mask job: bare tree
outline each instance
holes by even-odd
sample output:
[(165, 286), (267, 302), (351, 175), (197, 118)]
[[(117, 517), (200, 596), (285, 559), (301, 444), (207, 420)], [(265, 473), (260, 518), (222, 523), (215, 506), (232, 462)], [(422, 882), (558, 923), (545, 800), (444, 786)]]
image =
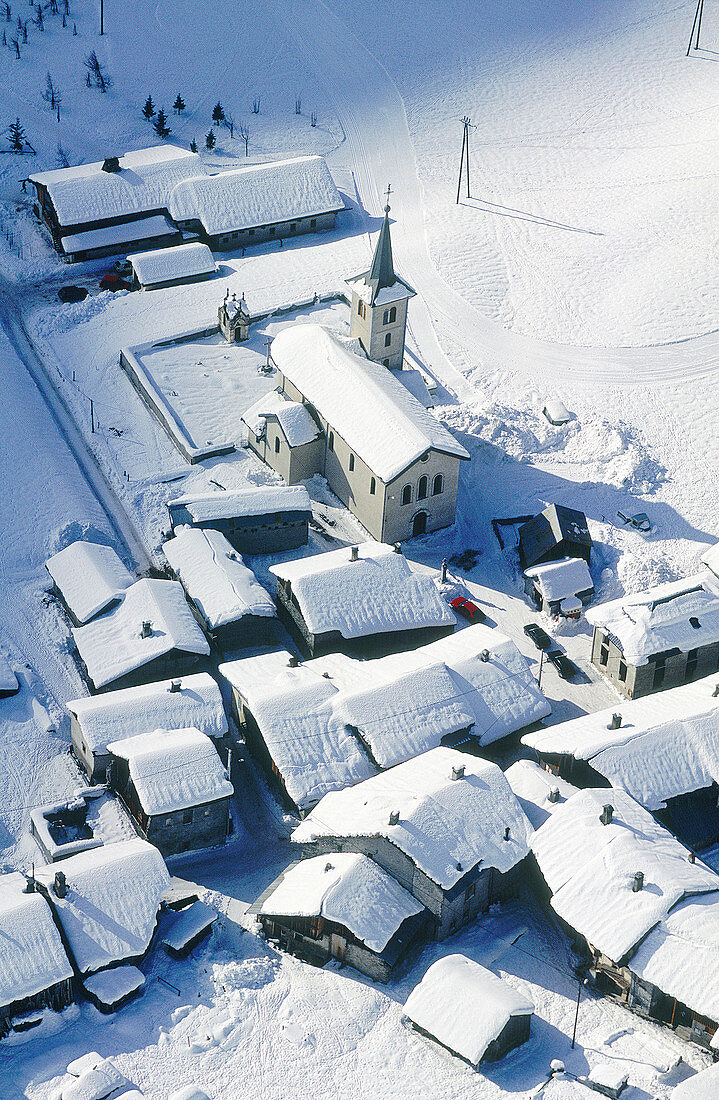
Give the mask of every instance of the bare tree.
[(40, 31), (44, 31), (44, 19), (42, 7), (41, 3), (38, 3), (37, 9), (35, 17), (34, 22)]
[(295, 114), (300, 116), (302, 109), (302, 102), (300, 97), (296, 97), (295, 102)]
[(61, 144), (58, 142), (56, 152), (56, 166), (59, 168), (65, 168), (69, 167), (69, 159)]
[(63, 101), (59, 90), (55, 87), (53, 79), (49, 71), (46, 76), (46, 84), (45, 89), (42, 94), (42, 98), (53, 110)]
[(12, 22), (12, 14), (10, 5), (6, 2), (3, 6), (3, 13), (5, 22)]
[(246, 157), (249, 155), (248, 150), (249, 130), (246, 124), (239, 122), (239, 134), (245, 145), (245, 151)]
[(311, 125), (312, 127), (316, 127), (317, 123), (317, 114), (314, 110), (311, 114)]
[(94, 86), (100, 89), (101, 92), (105, 93), (112, 83), (103, 65), (98, 58), (94, 50), (84, 59), (84, 65), (87, 71), (87, 75), (86, 82), (88, 86)]
[(260, 108), (261, 102), (260, 97), (254, 97), (252, 107), (252, 111), (255, 115), (260, 113)]
[(13, 47), (15, 51), (16, 59), (20, 59), (20, 48), (19, 43), (17, 38), (13, 38), (10, 43), (12, 47)]
[(235, 122), (233, 117), (230, 112), (226, 112), (223, 121), (223, 123), (230, 133), (230, 137), (233, 138), (234, 134)]

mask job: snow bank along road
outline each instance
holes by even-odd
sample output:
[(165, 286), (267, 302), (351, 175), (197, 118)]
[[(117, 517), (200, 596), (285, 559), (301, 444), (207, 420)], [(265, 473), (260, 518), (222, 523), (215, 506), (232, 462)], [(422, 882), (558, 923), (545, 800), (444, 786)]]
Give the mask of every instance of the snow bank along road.
[(719, 368), (719, 332), (675, 343), (644, 348), (595, 348), (555, 345), (509, 331), (482, 316), (441, 278), (430, 259), (425, 229), (421, 188), (403, 101), (388, 72), (322, 0), (292, 0), (277, 10), (286, 12), (286, 31), (313, 67), (345, 130), (346, 141), (329, 159), (331, 164), (351, 166), (365, 208), (376, 214), (384, 204), (381, 193), (389, 182), (392, 186), (393, 238), (401, 272), (420, 295), (413, 304), (411, 330), (428, 368), (461, 398), (470, 397), (470, 387), (447, 362), (438, 345), (431, 322), (440, 321), (444, 331), (477, 360), (487, 356), (495, 367), (596, 382), (637, 385), (713, 376)]

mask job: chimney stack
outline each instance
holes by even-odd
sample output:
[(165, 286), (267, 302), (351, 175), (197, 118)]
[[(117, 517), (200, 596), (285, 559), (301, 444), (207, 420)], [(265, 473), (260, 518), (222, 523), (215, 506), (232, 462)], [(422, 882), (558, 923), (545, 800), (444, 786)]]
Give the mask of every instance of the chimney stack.
[(600, 820), (603, 825), (608, 825), (612, 823), (614, 809), (611, 804), (605, 804), (603, 808), (602, 814), (600, 816)]
[(389, 816), (389, 825), (397, 825), (399, 822), (399, 818), (400, 816), (398, 811), (392, 811)]
[(446, 583), (447, 575), (447, 562), (446, 558), (442, 560), (440, 577), (441, 583)]
[(490, 657), (490, 653), (488, 649), (483, 649), (480, 654), (480, 658), (482, 662), (488, 662)]
[(458, 780), (465, 777), (465, 764), (460, 765), (453, 765), (451, 772), (451, 780)]
[(634, 875), (632, 887), (632, 891), (636, 893), (641, 891), (644, 885), (644, 873), (641, 871), (637, 871)]
[(613, 730), (619, 729), (622, 724), (622, 715), (619, 713), (613, 713), (611, 719), (608, 729)]
[(355, 562), (358, 560), (358, 546), (354, 545), (350, 549), (350, 561)]
[(144, 620), (142, 623), (141, 634), (141, 638), (146, 639), (152, 636), (152, 622), (149, 620)]
[(548, 801), (553, 804), (558, 803), (560, 798), (560, 792), (558, 787), (555, 786), (550, 789), (548, 796)]
[(504, 841), (509, 841), (510, 839), (511, 830), (509, 826), (506, 826), (504, 830)]
[(34, 893), (36, 889), (36, 885), (34, 875), (34, 863), (33, 861), (30, 875), (26, 876), (26, 884), (24, 888), (24, 892), (29, 894)]
[(688, 857), (689, 862), (693, 864), (696, 862), (696, 855), (694, 851), (690, 851)]
[(172, 679), (169, 689), (170, 693), (177, 693), (181, 691), (181, 679)]
[(300, 663), (300, 659), (296, 656), (290, 655), (288, 663), (289, 667), (292, 668), (298, 667)]
[(53, 886), (54, 892), (58, 898), (63, 899), (67, 896), (67, 890), (66, 877), (64, 871), (56, 871), (54, 878), (54, 882)]
[(719, 697), (719, 683), (717, 683), (712, 694), (712, 697), (717, 698), (715, 697)]

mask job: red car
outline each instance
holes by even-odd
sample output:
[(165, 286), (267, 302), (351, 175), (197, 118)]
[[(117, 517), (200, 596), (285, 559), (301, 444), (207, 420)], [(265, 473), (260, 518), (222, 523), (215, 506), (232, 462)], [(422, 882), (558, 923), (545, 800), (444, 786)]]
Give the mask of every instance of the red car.
[(100, 281), (100, 288), (103, 290), (117, 291), (122, 290), (132, 290), (131, 283), (114, 272), (109, 272), (104, 275)]
[(471, 622), (480, 623), (484, 621), (486, 617), (482, 609), (472, 601), (460, 596), (455, 598), (450, 601), (450, 606), (459, 614)]

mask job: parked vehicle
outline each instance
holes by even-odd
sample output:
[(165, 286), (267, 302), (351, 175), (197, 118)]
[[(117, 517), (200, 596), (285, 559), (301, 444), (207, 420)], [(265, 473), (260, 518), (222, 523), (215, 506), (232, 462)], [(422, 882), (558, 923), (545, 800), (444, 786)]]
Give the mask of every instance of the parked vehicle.
[(133, 270), (132, 265), (128, 259), (117, 259), (113, 266), (115, 273), (124, 278), (128, 278), (132, 276), (132, 272)]
[(547, 650), (551, 648), (552, 640), (548, 633), (541, 628), (537, 623), (528, 623), (523, 628), (525, 635), (530, 638), (538, 649), (543, 650)]
[(471, 622), (476, 623), (482, 623), (486, 618), (484, 611), (474, 602), (462, 596), (453, 598), (450, 602), (450, 606), (459, 614)]
[(122, 290), (132, 290), (131, 283), (114, 272), (108, 272), (100, 279), (100, 288), (103, 290), (117, 291)]
[(59, 288), (58, 295), (59, 300), (64, 303), (71, 303), (83, 301), (88, 295), (88, 290), (84, 287), (73, 285), (70, 285)]
[(554, 666), (557, 670), (561, 678), (568, 680), (572, 679), (578, 672), (578, 668), (574, 663), (566, 654), (559, 650), (552, 650), (547, 653), (547, 658)]

